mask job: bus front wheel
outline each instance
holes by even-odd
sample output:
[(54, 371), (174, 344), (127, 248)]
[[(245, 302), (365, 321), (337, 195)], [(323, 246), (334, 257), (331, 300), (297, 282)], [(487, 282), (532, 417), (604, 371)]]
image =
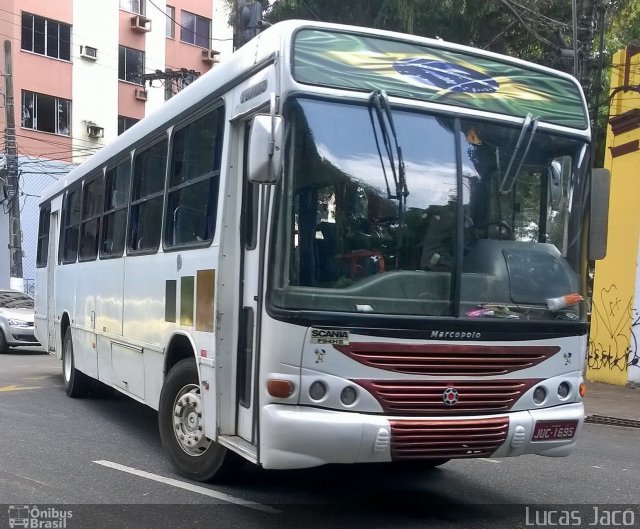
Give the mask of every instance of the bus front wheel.
[(91, 379), (86, 375), (75, 368), (75, 362), (73, 350), (73, 345), (70, 326), (66, 330), (63, 341), (63, 347), (62, 358), (63, 368), (64, 388), (67, 395), (74, 398), (83, 397), (87, 395), (90, 389), (91, 383)]
[(241, 457), (204, 436), (203, 408), (196, 363), (191, 359), (184, 359), (177, 363), (169, 372), (161, 392), (158, 415), (160, 436), (164, 447), (178, 473), (188, 478), (198, 481), (225, 480), (235, 475), (244, 461)]

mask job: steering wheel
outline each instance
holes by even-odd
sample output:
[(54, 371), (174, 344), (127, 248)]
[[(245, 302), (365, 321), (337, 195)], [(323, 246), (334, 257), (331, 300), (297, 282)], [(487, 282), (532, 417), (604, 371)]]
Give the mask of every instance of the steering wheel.
[(474, 229), (485, 230), (485, 234), (488, 239), (489, 237), (489, 233), (487, 229), (491, 226), (498, 226), (497, 235), (499, 240), (508, 240), (513, 239), (513, 228), (506, 222), (501, 220), (499, 221), (493, 221), (484, 223), (474, 227)]

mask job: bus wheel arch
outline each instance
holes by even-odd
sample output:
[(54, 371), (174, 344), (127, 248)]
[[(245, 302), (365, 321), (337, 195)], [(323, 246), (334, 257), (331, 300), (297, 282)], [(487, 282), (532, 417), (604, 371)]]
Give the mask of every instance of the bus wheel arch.
[(64, 341), (67, 329), (70, 328), (70, 319), (68, 313), (64, 312), (60, 319), (60, 351), (64, 351), (63, 350)]
[(173, 367), (182, 360), (191, 359), (196, 363), (195, 345), (187, 334), (176, 333), (171, 338), (165, 354), (164, 369), (164, 377), (165, 379)]

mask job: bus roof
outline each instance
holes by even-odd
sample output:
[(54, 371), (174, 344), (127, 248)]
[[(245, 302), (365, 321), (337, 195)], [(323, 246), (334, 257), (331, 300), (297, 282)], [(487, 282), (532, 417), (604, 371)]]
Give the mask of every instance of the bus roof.
[[(573, 128), (588, 128), (586, 104), (579, 83), (568, 74), (513, 58), (440, 40), (377, 29), (309, 21), (289, 20), (273, 25), (234, 53), (230, 59), (212, 69), (61, 179), (50, 186), (43, 194), (41, 202), (46, 202), (63, 191), (66, 187), (90, 172), (95, 171), (194, 107), (211, 95), (232, 86), (259, 65), (275, 59), (277, 53), (293, 48), (291, 56), (281, 58), (290, 61), (294, 78), (301, 83), (357, 90), (383, 89), (394, 95), (522, 117), (530, 110), (543, 121)], [(451, 89), (454, 74), (457, 78), (457, 89)]]

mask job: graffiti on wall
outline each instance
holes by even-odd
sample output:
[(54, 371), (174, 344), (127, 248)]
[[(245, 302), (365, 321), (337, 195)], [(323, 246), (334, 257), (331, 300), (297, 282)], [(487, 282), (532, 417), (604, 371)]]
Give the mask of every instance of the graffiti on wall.
[[(588, 358), (588, 369), (599, 371), (604, 370), (626, 372), (633, 359), (630, 360), (630, 355), (632, 340), (631, 326), (632, 322), (632, 298), (623, 296), (614, 283), (608, 288), (602, 288), (598, 294), (594, 293), (593, 299)], [(640, 360), (636, 355), (636, 365)]]

